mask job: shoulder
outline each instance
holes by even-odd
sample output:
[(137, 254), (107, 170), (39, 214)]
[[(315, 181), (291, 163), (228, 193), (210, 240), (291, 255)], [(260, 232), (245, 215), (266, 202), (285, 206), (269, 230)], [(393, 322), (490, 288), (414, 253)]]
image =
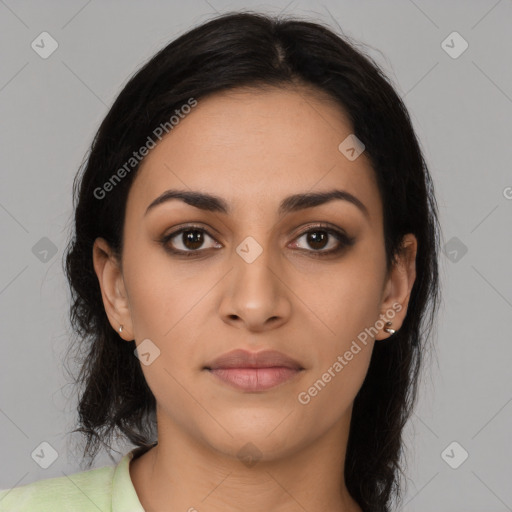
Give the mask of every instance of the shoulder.
[(112, 500), (112, 483), (115, 466), (107, 466), (64, 476), (45, 479), (9, 489), (0, 490), (0, 512), (52, 512), (71, 511), (75, 512), (98, 511), (110, 511)]

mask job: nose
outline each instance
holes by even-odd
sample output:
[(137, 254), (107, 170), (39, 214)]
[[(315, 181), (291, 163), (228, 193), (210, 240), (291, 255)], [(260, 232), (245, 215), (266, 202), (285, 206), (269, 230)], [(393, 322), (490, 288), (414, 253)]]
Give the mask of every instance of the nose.
[(235, 252), (233, 256), (233, 268), (226, 278), (220, 310), (223, 321), (239, 328), (244, 328), (255, 333), (277, 328), (287, 322), (291, 313), (290, 290), (284, 281), (282, 269), (270, 257), (269, 251), (264, 250), (253, 262), (250, 258), (246, 259)]

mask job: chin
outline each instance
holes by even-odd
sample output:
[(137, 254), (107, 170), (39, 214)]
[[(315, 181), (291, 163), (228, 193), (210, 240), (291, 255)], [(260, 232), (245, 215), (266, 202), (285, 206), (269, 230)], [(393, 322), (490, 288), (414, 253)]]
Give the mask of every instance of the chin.
[(237, 425), (224, 424), (231, 436), (223, 430), (220, 437), (216, 436), (212, 437), (210, 431), (206, 436), (206, 442), (215, 450), (227, 456), (242, 459), (246, 457), (250, 459), (266, 461), (276, 460), (287, 456), (295, 451), (304, 442), (291, 436), (294, 430), (290, 430), (290, 425), (286, 428), (276, 427), (282, 419), (282, 416), (278, 421), (274, 422), (271, 427), (262, 429), (254, 424), (249, 424), (245, 422)]

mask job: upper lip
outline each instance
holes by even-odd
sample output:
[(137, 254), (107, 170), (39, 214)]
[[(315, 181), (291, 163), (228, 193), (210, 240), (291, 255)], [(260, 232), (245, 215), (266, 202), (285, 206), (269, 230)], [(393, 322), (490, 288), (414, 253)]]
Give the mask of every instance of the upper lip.
[(266, 350), (258, 352), (252, 352), (241, 349), (236, 349), (220, 356), (205, 366), (206, 369), (233, 368), (257, 368), (286, 367), (300, 370), (304, 368), (298, 362), (282, 353), (274, 350)]

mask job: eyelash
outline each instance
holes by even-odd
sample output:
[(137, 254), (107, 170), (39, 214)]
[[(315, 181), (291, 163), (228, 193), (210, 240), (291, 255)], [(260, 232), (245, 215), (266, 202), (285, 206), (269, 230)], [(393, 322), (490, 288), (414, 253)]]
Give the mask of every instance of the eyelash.
[[(355, 238), (347, 235), (343, 232), (332, 228), (325, 224), (321, 223), (311, 227), (305, 231), (301, 232), (294, 240), (313, 232), (322, 231), (331, 235), (338, 240), (339, 246), (333, 249), (327, 251), (321, 250), (298, 249), (301, 251), (309, 252), (314, 257), (326, 257), (340, 253), (345, 249), (351, 246), (355, 243)], [(185, 251), (171, 248), (168, 243), (171, 239), (184, 232), (196, 230), (206, 234), (211, 238), (216, 241), (214, 237), (204, 228), (198, 225), (188, 225), (162, 237), (159, 242), (167, 252), (177, 256), (183, 256), (187, 258), (192, 257), (197, 257), (202, 252), (208, 249), (201, 249)]]

